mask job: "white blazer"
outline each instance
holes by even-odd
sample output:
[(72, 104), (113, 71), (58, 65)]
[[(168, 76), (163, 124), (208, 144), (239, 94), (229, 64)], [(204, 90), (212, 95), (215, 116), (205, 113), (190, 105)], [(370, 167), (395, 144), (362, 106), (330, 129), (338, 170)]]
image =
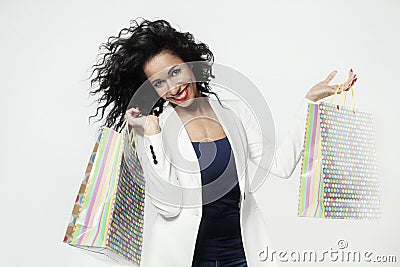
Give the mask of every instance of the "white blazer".
[[(201, 175), (196, 154), (186, 130), (179, 116), (171, 104), (168, 103), (159, 117), (161, 132), (154, 135), (143, 135), (143, 131), (139, 131), (135, 143), (146, 181), (145, 210), (141, 263), (140, 267), (191, 267), (197, 235), (202, 213), (201, 203)], [(235, 159), (241, 193), (240, 200), (240, 222), (244, 249), (249, 267), (266, 266), (277, 266), (276, 263), (259, 261), (258, 254), (269, 242), (265, 223), (254, 194), (249, 191), (249, 172), (246, 164), (248, 159), (257, 164), (261, 156), (262, 146), (272, 144), (266, 144), (257, 123), (245, 104), (240, 99), (226, 99), (221, 101), (227, 109), (222, 108), (217, 100), (210, 98), (210, 103), (230, 142)], [(294, 121), (286, 139), (275, 151), (270, 173), (278, 177), (289, 178), (296, 166), (302, 154), (307, 110), (307, 104), (313, 101), (304, 98), (299, 106)], [(181, 168), (182, 162), (186, 163), (185, 168)]]

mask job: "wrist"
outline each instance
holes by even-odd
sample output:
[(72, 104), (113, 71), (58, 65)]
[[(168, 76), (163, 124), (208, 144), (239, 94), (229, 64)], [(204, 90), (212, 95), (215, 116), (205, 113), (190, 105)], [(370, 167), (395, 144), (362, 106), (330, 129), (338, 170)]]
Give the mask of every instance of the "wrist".
[(157, 125), (158, 126), (154, 126), (146, 127), (144, 130), (144, 135), (154, 135), (160, 133), (161, 130), (159, 126)]
[(143, 130), (145, 135), (154, 135), (161, 132), (160, 131), (161, 129), (159, 124), (159, 120), (157, 117), (153, 116), (148, 116), (144, 125)]

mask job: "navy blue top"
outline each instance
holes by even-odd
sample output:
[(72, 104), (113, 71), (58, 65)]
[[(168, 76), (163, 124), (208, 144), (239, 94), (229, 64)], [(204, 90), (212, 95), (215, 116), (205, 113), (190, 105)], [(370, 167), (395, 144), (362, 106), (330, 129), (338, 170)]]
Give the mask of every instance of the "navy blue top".
[(194, 257), (195, 259), (218, 260), (224, 260), (245, 257), (245, 253), (243, 247), (240, 226), (240, 211), (239, 207), (240, 191), (237, 175), (235, 161), (228, 138), (225, 136), (224, 138), (208, 142), (191, 142), (194, 148), (198, 159), (201, 172), (202, 184), (202, 195), (203, 201), (202, 212), (202, 216), (196, 242)]

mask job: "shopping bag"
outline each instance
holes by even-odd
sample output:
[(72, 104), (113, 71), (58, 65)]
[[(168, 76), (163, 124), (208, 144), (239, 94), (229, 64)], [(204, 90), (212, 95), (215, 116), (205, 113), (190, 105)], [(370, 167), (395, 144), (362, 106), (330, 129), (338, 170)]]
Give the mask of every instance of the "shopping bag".
[[(356, 111), (354, 100), (354, 91), (352, 87), (353, 109), (347, 107), (333, 104), (334, 99), (339, 89), (345, 85), (341, 84), (336, 91), (329, 103), (322, 102), (318, 104), (309, 103), (304, 139), (304, 152), (302, 156), (298, 211), (298, 216), (337, 219), (375, 219), (380, 217), (380, 207), (379, 188), (376, 161), (376, 154), (374, 138), (373, 117), (370, 112)], [(346, 102), (347, 90), (344, 101)]]
[(133, 138), (127, 122), (121, 134), (108, 127), (103, 127), (94, 146), (90, 159), (73, 208), (71, 219), (68, 225), (64, 239), (65, 243), (78, 248), (101, 260), (122, 265), (139, 266), (141, 257), (143, 236), (145, 188), (145, 182), (142, 169), (137, 154), (134, 140), (137, 136), (136, 131)]

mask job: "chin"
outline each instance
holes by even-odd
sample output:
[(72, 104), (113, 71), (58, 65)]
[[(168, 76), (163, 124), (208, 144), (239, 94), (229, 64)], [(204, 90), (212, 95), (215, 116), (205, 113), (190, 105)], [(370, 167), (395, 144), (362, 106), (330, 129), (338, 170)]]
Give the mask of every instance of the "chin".
[(194, 101), (196, 99), (190, 98), (188, 99), (183, 102), (177, 103), (177, 105), (179, 105), (181, 107), (187, 107), (191, 105)]
[(176, 106), (184, 107), (188, 107), (189, 106), (193, 103), (194, 99), (193, 98), (189, 98), (184, 101), (180, 102), (171, 101), (169, 102)]

